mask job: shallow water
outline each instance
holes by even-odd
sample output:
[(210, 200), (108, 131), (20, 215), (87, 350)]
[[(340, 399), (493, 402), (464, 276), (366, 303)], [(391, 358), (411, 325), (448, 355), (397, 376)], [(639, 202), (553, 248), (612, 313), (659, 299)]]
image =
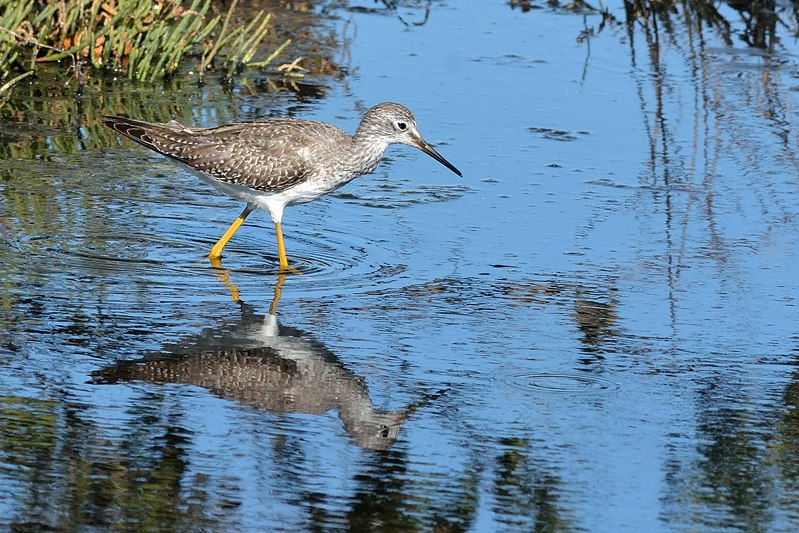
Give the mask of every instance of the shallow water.
[[(3, 113), (0, 210), (2, 321), (0, 330), (0, 522), (4, 527), (102, 530), (111, 526), (172, 530), (330, 529), (511, 531), (532, 529), (573, 531), (712, 530), (795, 531), (799, 526), (799, 332), (796, 325), (799, 188), (796, 142), (797, 51), (787, 29), (776, 26), (768, 48), (749, 47), (744, 42), (765, 34), (727, 6), (717, 6), (731, 24), (729, 36), (709, 23), (697, 30), (694, 12), (627, 21), (623, 5), (611, 2), (606, 15), (557, 8), (523, 9), (528, 3), (441, 2), (386, 8), (378, 2), (318, 6), (340, 46), (333, 54), (345, 76), (302, 80), (298, 91), (278, 89), (257, 75), (230, 91), (210, 83), (199, 89), (190, 77), (158, 88), (111, 81), (75, 100), (43, 83), (20, 91)], [(278, 275), (272, 223), (264, 212), (251, 215), (214, 266), (204, 256), (242, 207), (200, 183), (189, 171), (105, 131), (97, 120), (102, 112), (204, 125), (269, 116), (299, 116), (329, 121), (353, 132), (364, 109), (386, 99), (411, 107), (427, 140), (465, 173), (462, 179), (410, 147), (392, 147), (380, 168), (325, 199), (288, 209), (283, 223), (289, 259), (301, 274)]]

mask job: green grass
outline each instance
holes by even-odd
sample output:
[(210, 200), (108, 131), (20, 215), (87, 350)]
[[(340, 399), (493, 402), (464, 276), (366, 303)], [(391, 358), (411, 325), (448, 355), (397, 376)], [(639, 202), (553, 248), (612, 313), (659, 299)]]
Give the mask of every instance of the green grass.
[(70, 72), (79, 78), (92, 68), (119, 72), (132, 79), (150, 82), (172, 76), (187, 57), (193, 57), (197, 62), (200, 80), (210, 67), (220, 61), (225, 77), (230, 78), (242, 67), (265, 67), (290, 43), (285, 42), (260, 62), (253, 60), (270, 29), (270, 15), (260, 11), (244, 26), (232, 28), (230, 22), (237, 0), (233, 2), (225, 17), (209, 15), (211, 0), (60, 0), (0, 0), (0, 95), (43, 63), (62, 62)]

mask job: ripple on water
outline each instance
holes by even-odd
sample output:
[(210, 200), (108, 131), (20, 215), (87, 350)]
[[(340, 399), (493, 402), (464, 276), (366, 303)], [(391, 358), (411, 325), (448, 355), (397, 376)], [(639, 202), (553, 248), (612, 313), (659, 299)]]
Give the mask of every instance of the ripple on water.
[(66, 238), (62, 235), (41, 236), (19, 240), (16, 244), (18, 248), (33, 257), (47, 257), (50, 261), (42, 264), (49, 264), (54, 271), (63, 273), (63, 263), (69, 263), (75, 271), (77, 266), (104, 272), (130, 272), (134, 270), (151, 271), (154, 266), (164, 264), (159, 260), (149, 256), (148, 251), (154, 247), (175, 246), (180, 247), (185, 244), (178, 241), (171, 241), (165, 244), (165, 239), (146, 233), (117, 233), (109, 234), (97, 232), (87, 239), (71, 237)]
[[(31, 258), (39, 257), (38, 268), (41, 272), (64, 281), (71, 279), (115, 279), (115, 291), (139, 291), (141, 279), (169, 285), (175, 291), (207, 289), (207, 273), (211, 271), (211, 265), (206, 256), (213, 242), (216, 228), (202, 228), (199, 236), (191, 218), (182, 223), (170, 225), (169, 231), (149, 231), (146, 227), (139, 230), (109, 224), (104, 230), (94, 230), (91, 235), (40, 235), (11, 239), (12, 247), (25, 256)], [(380, 243), (368, 242), (356, 232), (292, 227), (286, 238), (291, 269), (301, 281), (302, 293), (323, 296), (339, 295), (388, 283), (404, 272), (403, 266), (380, 260)], [(279, 271), (273, 230), (268, 222), (257, 224), (227, 246), (221, 265), (230, 274), (231, 282), (258, 287), (270, 285)], [(149, 219), (156, 228), (165, 222), (156, 215)]]
[(464, 184), (417, 184), (413, 185), (393, 182), (376, 181), (378, 182), (355, 185), (351, 186), (351, 190), (334, 193), (336, 197), (349, 203), (371, 208), (392, 209), (438, 202), (445, 202), (459, 199), (474, 189)]
[(573, 373), (554, 373), (523, 371), (514, 371), (509, 370), (501, 372), (497, 379), (500, 383), (515, 389), (534, 393), (577, 394), (592, 394), (610, 392), (618, 389), (618, 385), (609, 380), (588, 375)]
[[(392, 282), (405, 272), (405, 266), (381, 261), (379, 244), (362, 241), (357, 234), (329, 231), (325, 233), (309, 233), (305, 227), (303, 231), (294, 231), (287, 239), (288, 257), (292, 274), (297, 274), (296, 279), (301, 285), (302, 296), (312, 295), (318, 297), (342, 295), (369, 289)], [(246, 283), (245, 277), (254, 278), (256, 284), (262, 284), (264, 276), (272, 277), (278, 273), (278, 260), (273, 242), (260, 238), (255, 242), (248, 243), (248, 250), (233, 248), (221, 265), (230, 272), (232, 278)]]
[[(163, 180), (153, 176), (124, 181), (106, 179), (106, 171), (81, 176), (80, 186), (73, 183), (60, 201), (66, 214), (57, 216), (45, 227), (2, 235), (20, 255), (40, 258), (38, 270), (54, 275), (64, 281), (93, 278), (114, 280), (115, 290), (125, 292), (140, 290), (142, 280), (178, 290), (205, 289), (208, 277), (197, 274), (201, 264), (209, 266), (205, 255), (242, 207), (236, 203), (227, 204), (216, 192), (197, 184), (192, 176)], [(302, 294), (317, 296), (335, 296), (393, 283), (403, 277), (408, 265), (398, 263), (391, 244), (383, 241), (386, 232), (374, 234), (374, 225), (361, 223), (361, 217), (340, 217), (342, 210), (352, 211), (348, 204), (358, 204), (358, 210), (386, 213), (382, 208), (397, 209), (416, 204), (454, 200), (471, 189), (462, 185), (394, 185), (391, 181), (377, 177), (351, 187), (351, 192), (335, 200), (338, 205), (317, 204), (310, 210), (294, 212), (284, 231), (289, 259), (293, 271), (302, 275)], [(225, 249), (222, 267), (231, 273), (231, 281), (263, 287), (265, 278), (273, 279), (278, 265), (273, 226), (267, 214), (260, 213), (251, 217)], [(132, 191), (118, 186), (133, 181)], [(80, 177), (77, 166), (71, 168)]]

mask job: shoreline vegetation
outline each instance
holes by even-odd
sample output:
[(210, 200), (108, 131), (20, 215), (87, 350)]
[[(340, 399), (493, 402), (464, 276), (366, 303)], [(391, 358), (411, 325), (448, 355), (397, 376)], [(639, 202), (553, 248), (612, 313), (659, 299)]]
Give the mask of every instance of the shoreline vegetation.
[[(220, 71), (227, 81), (244, 68), (264, 68), (271, 64), (290, 43), (288, 39), (256, 60), (268, 35), (273, 31), (270, 14), (259, 10), (243, 24), (238, 26), (231, 23), (238, 1), (233, 0), (226, 14), (209, 15), (213, 0), (82, 0), (0, 0), (0, 101), (17, 82), (35, 74), (40, 65), (58, 63), (63, 64), (70, 81), (76, 80), (80, 90), (92, 69), (114, 73), (133, 80), (151, 82), (172, 77), (180, 66), (191, 60), (195, 61), (200, 84), (208, 71)], [(287, 74), (295, 75), (296, 60)]]

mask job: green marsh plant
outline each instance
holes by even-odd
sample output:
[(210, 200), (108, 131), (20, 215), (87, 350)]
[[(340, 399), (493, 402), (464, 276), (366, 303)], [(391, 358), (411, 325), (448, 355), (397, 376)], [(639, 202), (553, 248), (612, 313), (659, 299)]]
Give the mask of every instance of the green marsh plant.
[(230, 79), (241, 67), (265, 67), (289, 44), (287, 40), (263, 60), (254, 60), (261, 44), (271, 29), (270, 15), (260, 11), (244, 26), (232, 28), (230, 22), (238, 0), (233, 1), (225, 17), (208, 15), (212, 0), (8, 0), (0, 0), (0, 96), (14, 84), (30, 74), (42, 63), (64, 62), (81, 83), (87, 67), (123, 73), (128, 78), (149, 82), (172, 76), (187, 56), (198, 58), (198, 74), (201, 81), (205, 72), (220, 58), (225, 76)]

